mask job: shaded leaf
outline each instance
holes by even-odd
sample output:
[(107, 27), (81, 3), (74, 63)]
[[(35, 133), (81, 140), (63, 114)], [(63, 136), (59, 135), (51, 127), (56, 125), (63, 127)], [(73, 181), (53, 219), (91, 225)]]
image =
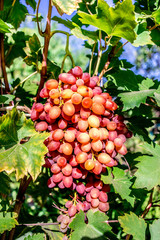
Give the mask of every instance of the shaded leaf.
[(131, 0), (126, 0), (121, 3), (119, 1), (115, 7), (116, 8), (109, 7), (109, 5), (103, 0), (99, 0), (98, 3), (98, 13), (96, 14), (91, 15), (83, 12), (79, 12), (78, 14), (81, 18), (80, 19), (83, 24), (90, 24), (102, 30), (108, 34), (110, 36), (115, 36), (124, 38), (131, 42), (133, 42), (136, 37), (134, 30), (134, 29), (136, 25), (134, 11), (134, 5), (133, 5)]
[(10, 33), (10, 29), (9, 31), (10, 27), (1, 19), (0, 20), (0, 33)]
[(25, 0), (27, 5), (29, 5), (33, 8), (34, 12), (36, 8), (36, 1), (34, 0)]
[(136, 91), (121, 93), (118, 95), (121, 99), (122, 103), (123, 101), (124, 106), (123, 111), (127, 111), (129, 109), (133, 109), (135, 107), (139, 107), (141, 103), (145, 103), (148, 96), (149, 97), (153, 96), (153, 95), (155, 91), (155, 89), (150, 89), (148, 90)]
[(156, 220), (155, 219), (151, 225), (149, 225), (149, 227), (151, 236), (151, 240), (158, 240), (160, 236), (160, 219)]
[(93, 210), (89, 210), (87, 213), (88, 223), (86, 224), (84, 220), (85, 220), (85, 216), (84, 212), (80, 211), (80, 213), (76, 215), (76, 216), (70, 224), (69, 227), (73, 230), (74, 230), (71, 236), (70, 240), (80, 240), (84, 238), (90, 240), (88, 239), (102, 238), (107, 240), (109, 235), (111, 235), (113, 240), (117, 238), (115, 236), (111, 231), (111, 227), (106, 223), (104, 222), (108, 220), (108, 217), (103, 213), (99, 211), (93, 212)]
[(57, 225), (49, 225), (45, 227), (45, 226), (42, 227), (43, 231), (49, 236), (49, 240), (63, 240), (64, 235), (61, 231), (60, 233), (59, 226)]
[(132, 183), (128, 177), (126, 175), (124, 170), (118, 168), (114, 168), (112, 173), (111, 168), (107, 168), (108, 172), (108, 176), (107, 174), (102, 174), (101, 178), (104, 183), (107, 184), (112, 184), (115, 190), (115, 192), (119, 194), (122, 198), (122, 199), (126, 199), (133, 207), (134, 204), (134, 198), (130, 196), (129, 196), (131, 192), (130, 188), (132, 184)]
[(63, 0), (52, 0), (52, 4), (55, 5), (56, 8), (60, 15), (63, 15), (65, 13), (69, 15), (71, 15), (79, 6), (78, 4), (83, 0), (67, 0), (69, 1)]
[(2, 193), (6, 195), (8, 195), (10, 192), (10, 181), (11, 181), (9, 177), (4, 173), (6, 172), (1, 172), (0, 175), (0, 193)]
[(0, 104), (4, 103), (2, 104), (8, 104), (16, 97), (14, 95), (6, 94), (2, 95), (0, 97)]
[(89, 31), (84, 29), (81, 29), (80, 27), (76, 27), (72, 29), (71, 32), (72, 34), (78, 38), (80, 38), (84, 40), (88, 40), (89, 44), (94, 44), (98, 39), (98, 37), (97, 32), (93, 31)]
[(154, 96), (154, 97), (156, 101), (158, 106), (160, 106), (160, 93), (156, 93), (155, 91)]
[(145, 233), (147, 225), (144, 220), (145, 219), (140, 218), (132, 212), (130, 214), (126, 214), (123, 216), (119, 216), (118, 219), (122, 228), (123, 228), (123, 231), (128, 234), (131, 234), (135, 240), (145, 240)]
[(45, 240), (45, 235), (41, 233), (37, 233), (39, 234), (33, 234), (31, 237), (30, 235), (24, 238), (24, 240)]
[(6, 231), (9, 231), (17, 225), (18, 225), (18, 223), (16, 219), (15, 219), (17, 216), (17, 214), (11, 213), (13, 214), (9, 213), (6, 213), (4, 217), (2, 212), (0, 212), (0, 233), (1, 235), (4, 231), (8, 230)]
[(31, 53), (35, 53), (39, 51), (41, 47), (40, 41), (39, 40), (36, 34), (33, 34), (33, 36), (29, 38), (29, 45)]
[[(30, 174), (33, 178), (34, 181), (41, 171), (41, 167), (44, 163), (44, 155), (47, 151), (46, 147), (43, 143), (47, 137), (49, 133), (42, 133), (40, 134), (35, 131), (33, 122), (30, 120), (26, 120), (24, 113), (19, 113), (15, 108), (7, 114), (3, 115), (0, 119), (0, 140), (2, 149), (0, 152), (0, 171), (5, 171), (10, 174), (10, 173), (15, 171), (17, 180), (25, 175)], [(28, 142), (21, 144), (21, 140), (28, 137)]]
[(139, 162), (136, 166), (138, 169), (135, 174), (136, 178), (136, 180), (134, 186), (137, 188), (147, 188), (148, 190), (152, 190), (151, 189), (159, 184), (160, 184), (160, 173), (159, 175), (160, 169), (160, 159), (159, 154), (160, 150), (160, 146), (156, 144), (155, 147), (152, 145), (145, 143), (143, 143), (142, 147), (152, 156), (146, 155), (140, 156), (134, 160)]

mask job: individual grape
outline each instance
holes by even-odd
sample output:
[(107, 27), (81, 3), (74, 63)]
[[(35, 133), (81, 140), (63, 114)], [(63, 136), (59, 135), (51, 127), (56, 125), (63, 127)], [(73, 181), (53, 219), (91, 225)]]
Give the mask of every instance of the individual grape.
[(109, 110), (113, 110), (113, 106), (114, 106), (113, 102), (109, 99), (107, 99), (105, 104), (105, 108)]
[(62, 146), (62, 152), (66, 155), (71, 155), (73, 151), (73, 148), (71, 144), (69, 143), (64, 143)]
[(92, 100), (93, 100), (93, 103), (97, 103), (100, 104), (105, 105), (106, 101), (106, 99), (101, 95), (95, 95)]
[(58, 187), (61, 189), (65, 189), (65, 186), (63, 182), (63, 178), (62, 181), (61, 180), (58, 184)]
[(87, 193), (86, 196), (86, 201), (90, 203), (92, 199), (90, 193)]
[(90, 139), (90, 138), (87, 132), (83, 132), (79, 134), (77, 138), (78, 142), (82, 143), (80, 144), (85, 144), (89, 143)]
[(84, 85), (84, 81), (82, 79), (78, 79), (76, 82), (77, 87)]
[(80, 210), (84, 211), (84, 204), (82, 202), (78, 202), (76, 206), (77, 211), (81, 211)]
[(57, 163), (60, 168), (61, 166), (61, 168), (66, 166), (67, 162), (66, 158), (64, 157), (60, 157), (57, 159)]
[(90, 79), (86, 84), (87, 86), (93, 89), (96, 85), (96, 82), (94, 80)]
[(99, 195), (99, 199), (100, 201), (105, 203), (106, 202), (108, 201), (108, 195), (105, 193), (107, 192), (101, 191)]
[(100, 153), (98, 156), (98, 161), (103, 164), (106, 164), (110, 162), (111, 161), (111, 157), (106, 153)]
[(66, 176), (67, 176), (71, 175), (72, 171), (72, 166), (70, 164), (66, 164), (63, 168), (62, 166), (62, 173)]
[(105, 149), (108, 154), (110, 154), (114, 151), (114, 147), (115, 147), (113, 142), (111, 141), (107, 141), (106, 144)]
[(40, 97), (43, 98), (48, 98), (49, 96), (49, 90), (45, 88), (43, 88), (40, 92)]
[(89, 90), (87, 86), (79, 86), (77, 90), (77, 91), (81, 96), (85, 97), (89, 96), (88, 95)]
[(73, 142), (75, 139), (75, 133), (73, 131), (67, 130), (64, 135), (64, 139), (68, 142)]
[(66, 73), (61, 73), (59, 76), (59, 80), (60, 80), (64, 83), (72, 84), (72, 85), (76, 83), (76, 79), (72, 74)]
[(40, 113), (39, 115), (39, 111), (38, 113), (34, 108), (31, 112), (31, 117), (32, 121), (36, 121), (39, 117)]
[(109, 210), (109, 203), (108, 202), (106, 203), (100, 202), (98, 207), (100, 211), (101, 210), (103, 212), (105, 212)]
[(65, 119), (60, 119), (58, 122), (58, 127), (61, 129), (65, 129), (67, 127), (68, 123)]
[(64, 219), (63, 217), (62, 221), (66, 226), (70, 221), (70, 220), (69, 216), (64, 216)]
[(80, 144), (77, 144), (77, 142), (75, 143), (74, 154), (77, 155), (78, 155), (81, 151), (82, 153), (81, 148)]
[(48, 150), (50, 151), (54, 151), (58, 149), (60, 145), (60, 142), (58, 141), (53, 141), (53, 140), (49, 142), (47, 146)]
[(117, 125), (114, 121), (111, 121), (107, 123), (107, 129), (111, 131), (114, 131), (116, 129)]
[(100, 124), (102, 128), (104, 128), (108, 125), (107, 124), (110, 120), (108, 118), (104, 117), (105, 118), (102, 118), (101, 124)]
[(73, 116), (74, 112), (75, 114), (75, 109), (73, 104), (71, 103), (66, 102), (63, 106), (62, 109), (65, 115), (66, 114), (68, 116)]
[(96, 180), (94, 183), (94, 187), (100, 190), (101, 190), (103, 186), (103, 182), (100, 180)]
[(96, 152), (98, 152), (102, 150), (102, 141), (98, 140), (93, 140), (91, 143), (91, 145), (92, 149)]
[(58, 183), (63, 179), (63, 175), (62, 172), (60, 172), (58, 173), (53, 175), (52, 178), (53, 182)]
[(81, 77), (83, 73), (82, 68), (78, 66), (75, 66), (72, 70), (72, 74), (76, 77)]
[(91, 170), (95, 167), (95, 164), (93, 160), (92, 159), (88, 159), (84, 164), (86, 170), (90, 171)]
[(59, 98), (60, 97), (60, 93), (58, 89), (53, 89), (49, 91), (49, 95), (51, 99)]
[(72, 205), (68, 210), (68, 214), (71, 218), (72, 217), (76, 214), (77, 210), (75, 205)]
[(45, 111), (41, 112), (39, 115), (39, 119), (43, 121), (46, 119), (46, 115)]
[(85, 187), (86, 192), (90, 192), (93, 187), (94, 187), (92, 182), (87, 182), (86, 186)]
[(57, 129), (53, 131), (52, 135), (52, 139), (56, 141), (58, 141), (62, 139), (63, 139), (64, 135), (64, 133), (62, 129)]
[(48, 128), (48, 124), (44, 121), (42, 121), (36, 124), (36, 131), (46, 131)]
[(84, 152), (80, 152), (76, 155), (76, 159), (77, 163), (80, 163), (78, 164), (83, 163), (87, 160), (88, 157), (88, 154)]
[(78, 123), (78, 127), (81, 132), (85, 132), (87, 129), (89, 125), (88, 126), (88, 121), (87, 120), (79, 119)]
[(75, 179), (80, 179), (82, 176), (82, 171), (81, 170), (77, 168), (73, 168), (72, 171), (72, 177)]
[(94, 169), (93, 167), (92, 171), (95, 175), (99, 175), (102, 171), (102, 165), (99, 161), (95, 161), (94, 164)]
[(89, 152), (91, 149), (91, 144), (89, 143), (85, 143), (87, 144), (82, 144), (81, 146), (81, 150), (84, 152)]
[(93, 190), (92, 188), (90, 192), (91, 198), (97, 199), (99, 197), (100, 193), (100, 192), (97, 188), (93, 188)]
[(82, 74), (82, 78), (85, 84), (86, 83), (90, 80), (90, 74), (85, 72), (85, 73)]
[(81, 196), (85, 191), (85, 187), (83, 183), (82, 182), (78, 182), (80, 183), (77, 183), (76, 190)]
[(56, 119), (60, 116), (61, 112), (61, 110), (58, 106), (54, 106), (50, 108), (52, 109), (49, 110), (49, 114), (48, 112), (50, 118), (52, 119)]
[(47, 184), (48, 188), (54, 188), (56, 185), (57, 184), (53, 181), (52, 177), (48, 179)]
[(93, 103), (92, 106), (92, 108), (91, 108), (94, 113), (98, 115), (103, 115), (105, 111), (105, 108), (102, 104), (98, 103)]
[[(70, 188), (72, 185), (73, 181), (73, 177), (71, 176), (63, 176), (63, 183), (66, 188)], [(62, 175), (63, 175), (63, 174), (62, 173)]]
[(48, 90), (55, 89), (58, 87), (58, 81), (54, 79), (51, 79), (47, 81), (45, 86)]
[(94, 208), (98, 207), (99, 203), (99, 199), (92, 199), (91, 202), (91, 206)]
[(91, 139), (96, 140), (98, 140), (100, 137), (100, 133), (98, 129), (96, 128), (91, 128), (89, 131), (89, 135)]
[(91, 207), (90, 203), (86, 201), (83, 202), (84, 207), (84, 211), (87, 212)]
[(120, 147), (116, 147), (116, 151), (120, 154), (122, 155), (126, 155), (127, 153), (127, 149), (125, 145), (124, 144), (119, 148)]
[(35, 107), (34, 109), (38, 112), (42, 112), (44, 108), (43, 104), (39, 103), (37, 103), (36, 102)]
[(100, 139), (101, 141), (104, 140), (108, 139), (109, 135), (109, 133), (107, 129), (105, 128), (99, 128)]
[(61, 170), (61, 168), (56, 164), (58, 163), (54, 163), (51, 167), (51, 172), (55, 174), (60, 172)]
[(66, 89), (61, 92), (61, 97), (64, 99), (68, 99), (72, 97), (73, 93), (74, 92), (70, 89)]
[(69, 161), (69, 164), (73, 167), (77, 166), (78, 164), (76, 160), (76, 157), (73, 155)]
[(71, 201), (67, 201), (65, 205), (66, 208), (68, 208), (72, 206), (73, 204), (73, 202)]
[(90, 127), (97, 128), (100, 126), (100, 122), (98, 117), (94, 115), (92, 115), (88, 117), (88, 123)]
[(90, 109), (86, 109), (82, 107), (81, 106), (80, 113), (80, 117), (85, 120), (87, 120), (89, 117), (91, 113), (91, 110)]
[(61, 216), (60, 214), (57, 218), (57, 222), (61, 223), (64, 217), (65, 216), (61, 214)]
[(89, 97), (84, 97), (82, 101), (82, 106), (85, 108), (90, 108), (92, 105), (92, 99)]
[(109, 131), (109, 135), (108, 138), (110, 141), (114, 141), (115, 137), (116, 139), (118, 135), (117, 132), (118, 131)]
[(77, 91), (78, 88), (76, 84), (75, 84), (71, 86), (71, 90), (74, 92), (78, 92)]
[(119, 148), (121, 148), (123, 144), (123, 142), (121, 138), (118, 137), (114, 139), (114, 145)]
[(49, 111), (53, 106), (53, 104), (47, 102), (46, 104), (45, 102), (44, 109), (46, 113), (49, 113)]

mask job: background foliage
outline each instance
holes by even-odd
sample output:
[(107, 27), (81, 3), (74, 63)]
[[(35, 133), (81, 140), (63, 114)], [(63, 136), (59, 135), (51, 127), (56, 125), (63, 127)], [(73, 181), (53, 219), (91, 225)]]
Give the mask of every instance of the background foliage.
[[(0, 231), (2, 239), (32, 240), (49, 239), (63, 239), (64, 235), (59, 232), (58, 226), (54, 224), (59, 211), (54, 207), (53, 203), (60, 207), (64, 205), (70, 193), (66, 190), (61, 192), (57, 189), (48, 189), (47, 181), (50, 176), (50, 171), (44, 167), (44, 154), (48, 151), (42, 143), (49, 133), (37, 133), (34, 129), (34, 125), (30, 119), (30, 110), (38, 91), (41, 75), (41, 83), (50, 78), (57, 78), (61, 70), (67, 71), (71, 68), (73, 63), (82, 67), (83, 70), (103, 77), (103, 91), (109, 92), (114, 98), (119, 107), (116, 113), (124, 115), (127, 125), (134, 135), (128, 142), (128, 154), (124, 157), (119, 158), (119, 165), (115, 168), (108, 168), (107, 173), (102, 176), (103, 182), (111, 184), (111, 191), (109, 195), (110, 210), (107, 215), (97, 212), (88, 211), (88, 225), (84, 221), (84, 213), (80, 212), (70, 225), (71, 231), (69, 239), (81, 239), (85, 240), (94, 239), (129, 239), (142, 240), (146, 239), (156, 240), (160, 239), (159, 231), (160, 227), (160, 198), (159, 194), (160, 176), (160, 159), (159, 155), (160, 149), (159, 143), (160, 135), (159, 125), (160, 121), (160, 94), (159, 71), (160, 63), (159, 59), (160, 33), (160, 1), (136, 0), (133, 5), (132, 0), (115, 1), (109, 6), (110, 1), (98, 0), (71, 0), (67, 1), (61, 0), (49, 0), (45, 6), (47, 16), (48, 3), (55, 5), (51, 20), (51, 30), (46, 23), (46, 30), (41, 31), (41, 24), (45, 22), (45, 18), (38, 11), (38, 4), (42, 1), (28, 0), (23, 1), (17, 0), (0, 0), (0, 56), (1, 66), (0, 70), (1, 84), (0, 109), (1, 113), (0, 122)], [(129, 44), (136, 47), (136, 57), (135, 62), (129, 62), (129, 57), (123, 59), (125, 47)], [(43, 63), (45, 53), (47, 57), (47, 68), (43, 74)], [(83, 39), (83, 47), (80, 47), (77, 39)], [(48, 45), (46, 43), (47, 36), (52, 36)], [(31, 15), (28, 9), (32, 9), (33, 15)]]

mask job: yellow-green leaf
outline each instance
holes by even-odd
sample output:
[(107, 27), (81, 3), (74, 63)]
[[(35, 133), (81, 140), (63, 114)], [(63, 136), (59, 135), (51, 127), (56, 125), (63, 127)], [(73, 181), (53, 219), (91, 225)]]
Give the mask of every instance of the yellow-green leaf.
[(63, 15), (65, 13), (69, 15), (70, 15), (79, 7), (78, 4), (79, 3), (83, 0), (66, 0), (68, 1), (64, 0), (52, 0), (52, 4), (55, 5), (56, 8), (60, 15)]
[(13, 212), (11, 216), (11, 213), (4, 214), (6, 215), (4, 217), (2, 212), (0, 212), (0, 233), (1, 235), (4, 231), (8, 230), (6, 231), (9, 231), (17, 225), (18, 225), (18, 223), (16, 219), (14, 219), (18, 216), (15, 214)]

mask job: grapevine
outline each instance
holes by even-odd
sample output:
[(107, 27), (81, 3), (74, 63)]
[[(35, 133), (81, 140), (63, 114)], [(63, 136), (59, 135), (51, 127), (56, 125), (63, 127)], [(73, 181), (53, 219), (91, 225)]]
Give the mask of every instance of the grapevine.
[(67, 73), (60, 73), (58, 80), (53, 79), (49, 79), (40, 93), (40, 97), (46, 99), (45, 104), (35, 102), (32, 108), (31, 119), (36, 122), (35, 127), (37, 131), (49, 131), (50, 135), (44, 142), (48, 149), (48, 152), (45, 157), (45, 167), (50, 168), (52, 175), (48, 180), (48, 187), (53, 188), (57, 186), (61, 189), (70, 189), (73, 194), (73, 198), (65, 203), (66, 210), (56, 219), (60, 224), (60, 229), (63, 233), (67, 232), (70, 223), (77, 213), (81, 210), (86, 213), (89, 209), (96, 211), (106, 212), (109, 210), (108, 195), (110, 191), (110, 186), (101, 180), (101, 173), (106, 172), (106, 167), (116, 167), (118, 163), (117, 154), (125, 155), (127, 151), (125, 144), (126, 138), (130, 138), (132, 134), (125, 125), (123, 116), (118, 115), (113, 112), (117, 109), (117, 105), (113, 100), (109, 93), (103, 92), (99, 86), (99, 76), (90, 77), (90, 74), (82, 71), (81, 67), (76, 66)]

